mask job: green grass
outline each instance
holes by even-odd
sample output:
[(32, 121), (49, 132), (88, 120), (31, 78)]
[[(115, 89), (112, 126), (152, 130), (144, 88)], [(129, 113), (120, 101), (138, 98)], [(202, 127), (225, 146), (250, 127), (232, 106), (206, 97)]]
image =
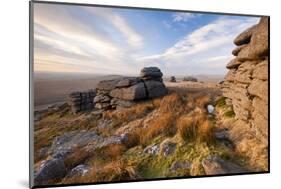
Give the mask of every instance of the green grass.
[(232, 109), (227, 111), (224, 113), (225, 118), (226, 117), (231, 118), (235, 117), (235, 113)]
[(222, 97), (216, 101), (216, 106), (222, 108), (226, 106), (226, 97)]

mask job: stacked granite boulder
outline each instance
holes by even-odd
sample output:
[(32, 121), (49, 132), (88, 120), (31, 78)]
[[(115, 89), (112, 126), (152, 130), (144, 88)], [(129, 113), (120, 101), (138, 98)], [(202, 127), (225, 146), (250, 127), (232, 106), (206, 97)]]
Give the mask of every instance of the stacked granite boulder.
[(77, 113), (82, 111), (91, 110), (94, 106), (93, 100), (96, 94), (94, 90), (90, 90), (88, 91), (82, 92), (76, 91), (78, 92), (72, 92), (68, 97), (68, 104), (70, 105), (72, 113), (76, 114)]
[(171, 76), (170, 78), (170, 82), (176, 82), (176, 80), (175, 76)]
[(183, 81), (189, 81), (194, 82), (198, 82), (198, 79), (192, 76), (187, 76), (183, 78)]
[[(259, 150), (256, 146), (253, 150), (249, 145), (249, 148), (245, 148), (243, 140), (248, 136), (255, 136), (256, 140), (260, 141), (266, 148), (268, 140), (268, 72), (269, 62), (268, 58), (269, 54), (268, 43), (268, 23), (269, 21), (267, 17), (262, 17), (258, 24), (253, 26), (240, 34), (235, 38), (234, 43), (237, 47), (231, 53), (236, 57), (226, 65), (229, 70), (222, 85), (223, 94), (228, 100), (228, 104), (232, 104), (236, 119), (237, 119), (237, 126), (232, 130), (239, 128), (243, 134), (239, 139), (241, 142), (236, 142), (237, 147), (241, 143), (241, 148), (249, 153)], [(238, 138), (233, 135), (233, 139), (237, 141)]]
[(100, 81), (97, 86), (96, 91), (97, 89), (97, 94), (94, 99), (95, 107), (99, 109), (111, 109), (128, 107), (132, 106), (136, 101), (159, 97), (167, 94), (167, 90), (163, 82), (162, 77), (163, 75), (160, 69), (156, 67), (146, 67), (141, 70), (140, 77), (124, 77), (117, 79)]

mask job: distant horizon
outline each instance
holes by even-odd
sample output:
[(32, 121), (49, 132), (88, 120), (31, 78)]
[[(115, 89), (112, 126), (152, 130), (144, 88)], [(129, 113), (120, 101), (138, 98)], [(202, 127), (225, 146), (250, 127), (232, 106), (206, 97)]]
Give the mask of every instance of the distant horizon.
[[(61, 75), (59, 76), (68, 75), (73, 75), (80, 76), (78, 75), (84, 76), (88, 75), (99, 76), (122, 76), (127, 77), (125, 76), (131, 77), (129, 76), (134, 76), (136, 77), (140, 75), (141, 74), (130, 74), (126, 75), (122, 74), (116, 74), (96, 73), (78, 72), (58, 72), (40, 71), (35, 71), (34, 73), (35, 75), (40, 74)], [(194, 76), (224, 76), (224, 74), (194, 74), (172, 75), (174, 74), (166, 75), (164, 73), (163, 77), (168, 77), (173, 76), (177, 77)]]
[(257, 23), (260, 17), (198, 13), (160, 11), (137, 9), (94, 7), (71, 5), (47, 4), (36, 3), (34, 7), (34, 72), (78, 73), (110, 75), (138, 75), (142, 67), (155, 66), (160, 68), (164, 75), (173, 75), (177, 76), (192, 75), (225, 75), (227, 71), (226, 64), (234, 57), (230, 54), (234, 46), (233, 41), (236, 36), (249, 27)]

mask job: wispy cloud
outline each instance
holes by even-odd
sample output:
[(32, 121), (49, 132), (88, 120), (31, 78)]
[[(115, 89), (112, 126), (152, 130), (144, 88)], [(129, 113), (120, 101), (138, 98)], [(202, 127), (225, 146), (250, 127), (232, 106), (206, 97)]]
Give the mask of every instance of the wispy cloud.
[[(217, 16), (216, 19), (204, 25), (196, 23), (204, 16), (199, 14), (199, 16), (192, 13), (169, 13), (161, 14), (158, 12), (146, 14), (146, 11), (141, 12), (141, 17), (149, 24), (142, 28), (141, 20), (138, 20), (127, 12), (122, 14), (119, 9), (115, 9), (96, 7), (88, 7), (64, 5), (40, 4), (36, 4), (34, 19), (35, 23), (34, 28), (35, 71), (82, 72), (112, 74), (137, 75), (140, 69), (144, 66), (156, 66), (160, 67), (164, 74), (190, 74), (213, 73), (222, 73), (226, 71), (225, 66), (227, 62), (231, 57), (230, 53), (234, 46), (232, 42), (235, 36), (248, 27), (256, 23), (259, 18), (254, 18), (223, 16)], [(194, 25), (193, 29), (186, 27), (181, 30), (175, 31), (174, 28), (181, 27), (179, 24), (183, 24), (189, 26), (191, 19)], [(173, 28), (168, 32), (163, 30), (163, 26), (168, 29)], [(162, 21), (170, 19), (170, 22)]]
[[(56, 71), (67, 71), (71, 72), (76, 69), (76, 71), (93, 72), (101, 71), (102, 72), (119, 71), (114, 67), (117, 66), (120, 73), (126, 71), (129, 73), (133, 71), (133, 65), (127, 64), (127, 61), (131, 61), (129, 52), (141, 47), (143, 41), (142, 36), (133, 30), (123, 17), (117, 14), (113, 13), (108, 9), (93, 11), (84, 7), (78, 8), (36, 4), (35, 9), (35, 32), (34, 36), (35, 40), (35, 70)], [(54, 63), (54, 60), (59, 61), (65, 65)], [(120, 67), (126, 68), (123, 71)], [(105, 23), (100, 24), (101, 20)]]
[(172, 15), (173, 21), (176, 22), (186, 22), (193, 18), (195, 18), (195, 17), (200, 15), (201, 14), (187, 13), (176, 13)]
[[(218, 19), (202, 27), (201, 27), (190, 33), (162, 53), (160, 54), (155, 54), (144, 57), (139, 57), (139, 61), (146, 65), (152, 64), (156, 62), (161, 63), (160, 66), (167, 72), (172, 72), (177, 73), (182, 72), (182, 74), (190, 72), (188, 74), (197, 73), (218, 73), (217, 66), (216, 69), (213, 69), (212, 63), (216, 62), (216, 66), (219, 65), (219, 71), (222, 75), (223, 73), (226, 62), (231, 58), (230, 52), (234, 47), (233, 43), (233, 39), (242, 31), (252, 25), (257, 23), (258, 19), (256, 18), (250, 18), (241, 20), (232, 18), (226, 18), (222, 19)], [(184, 70), (180, 68), (187, 68)]]

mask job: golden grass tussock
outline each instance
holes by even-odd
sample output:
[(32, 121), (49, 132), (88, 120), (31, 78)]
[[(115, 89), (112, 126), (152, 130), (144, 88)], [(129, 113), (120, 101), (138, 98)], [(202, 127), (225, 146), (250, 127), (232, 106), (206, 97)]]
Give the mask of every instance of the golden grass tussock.
[(79, 148), (79, 147), (75, 149), (73, 153), (66, 157), (64, 161), (66, 168), (69, 170), (74, 167), (80, 164), (85, 162), (88, 158), (90, 158), (93, 154), (89, 152), (89, 151), (84, 148)]
[(84, 176), (83, 177), (79, 176), (67, 178), (63, 179), (62, 183), (64, 184), (79, 183), (84, 183), (101, 182), (118, 181), (123, 180), (121, 181), (129, 180), (133, 180), (140, 179), (140, 177), (137, 172), (133, 167), (129, 166), (128, 166), (123, 162), (121, 160), (117, 160), (111, 162), (100, 168), (93, 168)]
[(100, 150), (101, 154), (101, 156), (106, 157), (104, 158), (118, 159), (126, 150), (126, 146), (122, 144), (113, 144), (111, 145), (106, 147)]
[(148, 142), (155, 137), (161, 134), (168, 135), (168, 136), (174, 134), (176, 130), (175, 126), (174, 125), (174, 117), (172, 113), (171, 112), (167, 112), (160, 115), (151, 120), (148, 127), (143, 129), (139, 134), (140, 134), (140, 140), (142, 144), (144, 144)]
[(196, 140), (200, 142), (212, 143), (214, 141), (214, 137), (213, 133), (214, 133), (213, 129), (214, 129), (211, 123), (205, 114), (200, 114), (196, 115), (192, 114), (186, 114), (182, 116), (177, 120), (177, 128), (180, 135), (183, 140), (188, 141)]
[(210, 95), (202, 93), (198, 93), (200, 94), (189, 94), (187, 97), (187, 102), (185, 107), (186, 111), (190, 111), (191, 110), (195, 108), (193, 107), (198, 107), (205, 110), (207, 105), (210, 103), (211, 99)]
[(152, 102), (144, 102), (135, 105), (129, 108), (125, 108), (121, 110), (113, 111), (107, 111), (103, 113), (103, 118), (105, 118), (117, 120), (120, 122), (127, 122), (134, 119), (144, 116), (149, 112), (155, 108)]
[(184, 102), (184, 98), (178, 94), (176, 93), (172, 93), (168, 95), (162, 98), (162, 99), (159, 106), (159, 112), (164, 113), (171, 112), (176, 113), (180, 113), (182, 112), (184, 108), (183, 106)]
[(142, 131), (142, 129), (138, 128), (133, 131), (129, 133), (127, 133), (127, 138), (128, 136), (127, 142), (126, 140), (125, 144), (127, 148), (131, 148), (140, 144), (140, 134)]

